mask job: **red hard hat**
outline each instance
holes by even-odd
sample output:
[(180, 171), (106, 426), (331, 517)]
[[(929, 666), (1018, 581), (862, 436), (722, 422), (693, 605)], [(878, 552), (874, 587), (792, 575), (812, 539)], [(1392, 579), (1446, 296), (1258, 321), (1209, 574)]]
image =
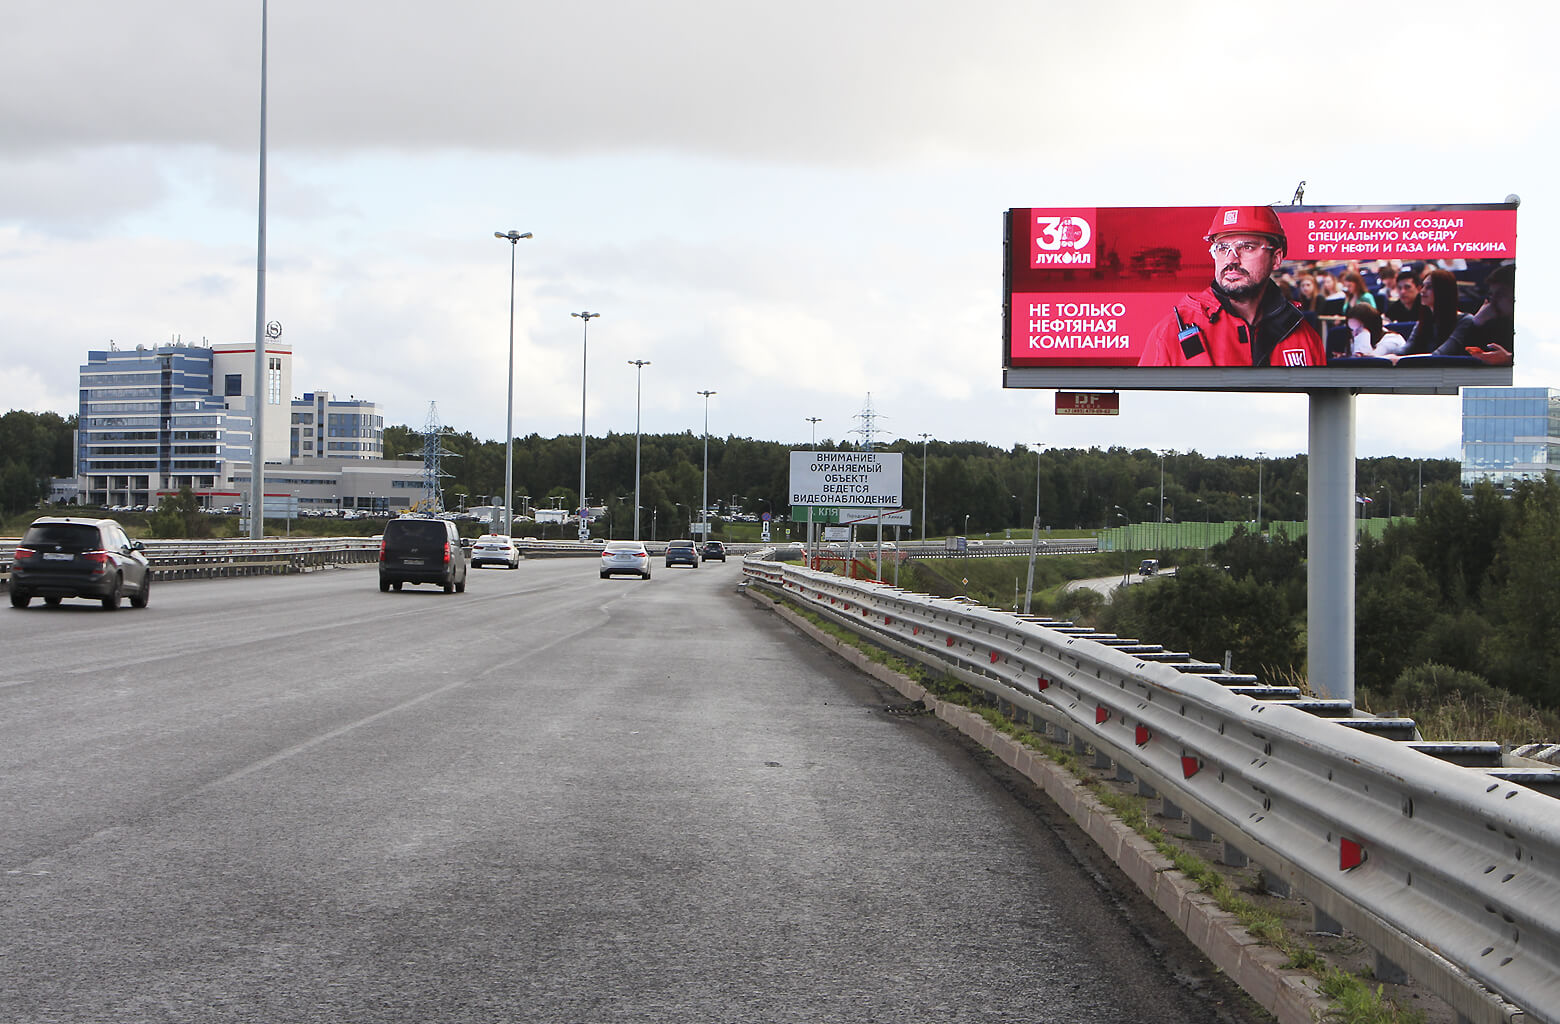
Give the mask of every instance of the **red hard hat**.
[(1277, 214), (1268, 206), (1219, 207), (1215, 212), (1206, 240), (1211, 241), (1221, 234), (1238, 233), (1250, 233), (1271, 236), (1283, 245), (1287, 241)]

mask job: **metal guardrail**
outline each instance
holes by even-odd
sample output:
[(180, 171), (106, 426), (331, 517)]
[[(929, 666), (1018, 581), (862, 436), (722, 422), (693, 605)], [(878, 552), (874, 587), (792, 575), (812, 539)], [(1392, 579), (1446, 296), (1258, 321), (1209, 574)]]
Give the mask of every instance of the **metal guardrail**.
[[(145, 553), (158, 580), (180, 579), (301, 572), (328, 565), (378, 561), (379, 539), (373, 538), (321, 538), (187, 541), (181, 540), (144, 540)], [(8, 581), (15, 541), (0, 542), (0, 581)]]
[(1304, 701), (1294, 688), (1272, 687), (1160, 647), (1042, 618), (1020, 617), (960, 601), (912, 594), (878, 584), (751, 558), (743, 562), (746, 580), (803, 605), (910, 657), (940, 667), (1001, 702), (1040, 718), (1054, 736), (1103, 756), (1158, 792), (1169, 806), (1220, 838), (1237, 857), (1248, 857), (1478, 1024), (1515, 1021), (1560, 1022), (1560, 799), (1560, 771), (1502, 765), (1485, 745), (1422, 744), (1412, 720), (1359, 717), (1346, 702)]

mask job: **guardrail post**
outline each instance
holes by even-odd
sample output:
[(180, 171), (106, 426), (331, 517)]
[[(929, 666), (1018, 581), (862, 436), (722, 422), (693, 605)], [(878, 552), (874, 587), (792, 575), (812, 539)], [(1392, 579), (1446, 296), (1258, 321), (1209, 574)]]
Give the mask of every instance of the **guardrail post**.
[(1181, 808), (1177, 805), (1167, 796), (1162, 796), (1160, 815), (1165, 818), (1178, 821), (1183, 819), (1185, 816)]
[(1214, 836), (1211, 830), (1195, 819), (1188, 816), (1187, 820), (1189, 827), (1189, 834), (1192, 839), (1198, 841), (1209, 842), (1213, 840)]
[(1115, 767), (1115, 772), (1114, 777), (1116, 781), (1131, 784), (1136, 781), (1134, 776), (1124, 763), (1117, 761)]
[(1380, 982), (1397, 985), (1408, 984), (1410, 979), (1406, 971), (1379, 951), (1375, 951), (1373, 973), (1376, 980)]
[(1073, 752), (1079, 755), (1083, 755), (1089, 752), (1089, 745), (1081, 739), (1074, 737), (1071, 740)]
[(1342, 924), (1313, 903), (1313, 924), (1312, 931), (1319, 934), (1341, 936), (1344, 932)]
[(1097, 769), (1104, 770), (1109, 769), (1112, 765), (1112, 759), (1108, 754), (1096, 749), (1093, 756), (1093, 767)]
[(1237, 868), (1243, 868), (1249, 866), (1249, 858), (1226, 839), (1223, 843), (1223, 849), (1220, 862), (1226, 866)]
[(1266, 869), (1259, 870), (1258, 881), (1261, 890), (1267, 894), (1278, 898), (1289, 899), (1292, 894), (1292, 889), (1288, 882)]
[(1158, 794), (1154, 787), (1142, 779), (1137, 779), (1137, 792), (1140, 797), (1151, 800), (1157, 798)]

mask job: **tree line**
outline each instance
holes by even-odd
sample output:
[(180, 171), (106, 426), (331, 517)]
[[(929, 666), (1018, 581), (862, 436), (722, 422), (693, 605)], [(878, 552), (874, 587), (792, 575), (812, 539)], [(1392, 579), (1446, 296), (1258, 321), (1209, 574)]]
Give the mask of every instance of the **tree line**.
[[(1412, 521), (1393, 523), (1379, 540), (1362, 538), (1356, 562), (1356, 687), (1410, 704), (1427, 687), (1470, 695), (1490, 692), (1492, 686), (1543, 708), (1560, 709), (1560, 483), (1544, 480), (1518, 484), (1508, 496), (1487, 484), (1476, 485), (1468, 498), (1453, 483), (1426, 484), (1422, 513)], [(1306, 543), (1243, 533), (1208, 553), (1185, 552), (1177, 577), (1151, 587), (1127, 587), (1106, 607), (1074, 608), (1110, 631), (1147, 637), (1217, 662), (1229, 650), (1236, 670), (1262, 672), (1272, 681), (1303, 677), (1305, 667)]]
[[(1094, 529), (1122, 522), (1169, 521), (1252, 521), (1264, 521), (1306, 519), (1307, 458), (1303, 455), (1256, 459), (1120, 448), (1046, 449), (1038, 454), (1020, 445), (1008, 450), (980, 442), (900, 439), (877, 448), (903, 455), (903, 492), (919, 534), (924, 479), (928, 535), (983, 533), (1031, 525), (1038, 501), (1042, 525), (1062, 529)], [(708, 438), (708, 495), (710, 506), (785, 517), (788, 506), (790, 444), (733, 437)], [(660, 525), (659, 536), (669, 536), (668, 524), (683, 531), (703, 496), (705, 439), (701, 434), (643, 434), (640, 444), (642, 533), (648, 537), (653, 516)], [(525, 506), (574, 508), (578, 506), (579, 434), (545, 438), (535, 434), (514, 439), (515, 508)], [(1357, 478), (1368, 515), (1413, 515), (1426, 488), (1459, 480), (1460, 466), (1456, 459), (1416, 460), (1389, 457), (1359, 460)], [(446, 506), (501, 496), (503, 479), (503, 442), (480, 440), (468, 432), (443, 435)], [(635, 435), (613, 433), (587, 439), (587, 498), (616, 517), (633, 515)], [(385, 451), (399, 458), (419, 457), (424, 438), (410, 426), (386, 429)], [(855, 450), (856, 444), (821, 440), (820, 450)]]
[[(1168, 521), (1249, 521), (1257, 519), (1260, 498), (1262, 522), (1305, 519), (1306, 457), (1255, 459), (1120, 448), (1047, 449), (1038, 454), (1020, 445), (1008, 450), (980, 442), (900, 439), (878, 448), (903, 454), (903, 490), (919, 534), (924, 480), (928, 534), (986, 533), (1008, 528), (1028, 528), (1035, 513), (1038, 476), (1041, 524), (1059, 529), (1092, 528), (1164, 519)], [(33, 507), (48, 494), (49, 478), (74, 475), (73, 417), (13, 410), (0, 417), (0, 509), (12, 515)], [(653, 519), (661, 538), (684, 532), (704, 497), (705, 437), (690, 432), (641, 435), (641, 535), (649, 535)], [(708, 438), (708, 496), (711, 507), (787, 516), (790, 444), (730, 436)], [(579, 435), (530, 435), (514, 439), (515, 507), (553, 507), (578, 506)], [(1459, 479), (1458, 461), (1379, 458), (1360, 460), (1356, 478), (1372, 514), (1414, 514), (1423, 488)], [(453, 431), (442, 436), (447, 508), (500, 498), (504, 483), (504, 443)], [(629, 533), (635, 481), (635, 437), (630, 433), (587, 438), (587, 486), (592, 504), (607, 506), (616, 532)], [(424, 439), (418, 430), (404, 425), (386, 428), (384, 450), (389, 458), (420, 459)], [(851, 451), (856, 445), (824, 439), (819, 448)]]

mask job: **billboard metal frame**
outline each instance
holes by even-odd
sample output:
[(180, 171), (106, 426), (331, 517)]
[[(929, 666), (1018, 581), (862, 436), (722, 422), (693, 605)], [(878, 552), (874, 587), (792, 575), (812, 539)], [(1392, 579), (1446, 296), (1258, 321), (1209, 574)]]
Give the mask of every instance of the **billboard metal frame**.
[[(1247, 366), (1013, 365), (1014, 227), (1020, 209), (1033, 218), (1033, 209), (1044, 209), (1049, 223), (1061, 225), (1076, 247), (1086, 244), (1096, 231), (1085, 209), (1016, 208), (1004, 212), (1003, 321), (1001, 361), (1004, 387), (1073, 390), (1216, 391), (1246, 393), (1302, 393), (1309, 396), (1309, 479), (1310, 556), (1307, 561), (1308, 599), (1308, 679), (1315, 693), (1353, 701), (1355, 673), (1354, 603), (1356, 574), (1353, 531), (1355, 474), (1356, 394), (1456, 395), (1462, 386), (1510, 386), (1514, 367), (1448, 360), (1423, 365), (1341, 364), (1299, 367)], [(1282, 220), (1285, 215), (1450, 213), (1495, 210), (1512, 212), (1510, 244), (1498, 260), (1515, 259), (1515, 196), (1504, 203), (1400, 206), (1305, 206), (1273, 207)], [(1124, 277), (1095, 277), (1094, 284), (1071, 290), (1077, 271), (1098, 268), (1092, 249), (1082, 262), (1065, 253), (1040, 275), (1062, 271), (1068, 275), (1050, 295), (1086, 295), (1103, 281), (1133, 283)], [(1402, 259), (1415, 262), (1444, 258), (1431, 252), (1420, 255), (1377, 255), (1350, 253), (1357, 260)], [(1023, 244), (1024, 286), (1046, 284), (1048, 278), (1030, 276), (1028, 223)], [(1174, 287), (1137, 289), (1145, 293), (1172, 294)], [(1191, 271), (1172, 281), (1183, 287), (1194, 281)], [(1024, 287), (1019, 294), (1034, 296), (1047, 293), (1046, 289)], [(1286, 250), (1286, 258), (1314, 259)], [(1133, 350), (1139, 350), (1143, 341), (1133, 338)]]

